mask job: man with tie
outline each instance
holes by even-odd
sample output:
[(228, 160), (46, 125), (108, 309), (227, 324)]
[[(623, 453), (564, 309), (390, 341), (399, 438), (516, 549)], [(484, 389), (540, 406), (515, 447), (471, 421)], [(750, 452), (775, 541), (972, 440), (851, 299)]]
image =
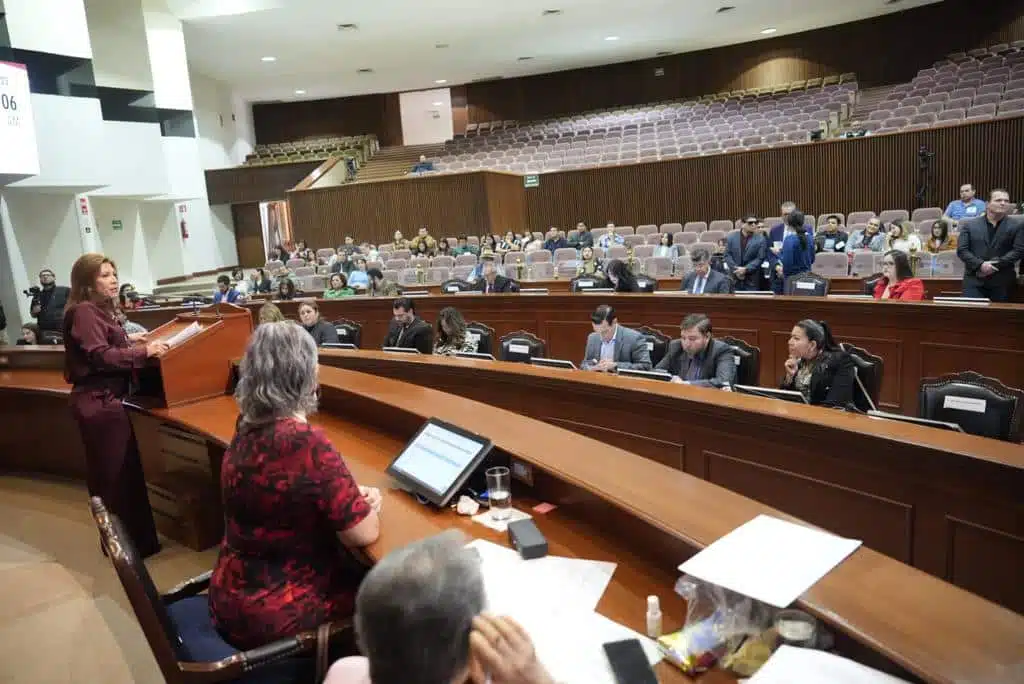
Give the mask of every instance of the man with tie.
[(727, 387), (733, 383), (736, 375), (736, 357), (731, 345), (713, 338), (711, 321), (705, 314), (690, 314), (683, 319), (680, 326), (680, 338), (671, 342), (665, 355), (655, 369), (672, 373), (672, 382), (714, 387)]
[(729, 279), (721, 273), (711, 269), (710, 264), (711, 258), (709, 252), (703, 248), (697, 248), (692, 251), (690, 255), (694, 267), (693, 271), (684, 277), (680, 289), (694, 295), (711, 294), (729, 294), (731, 290), (731, 284)]
[(474, 290), (487, 294), (494, 293), (513, 293), (519, 291), (519, 287), (515, 280), (507, 278), (498, 274), (496, 265), (493, 256), (489, 259), (485, 256), (481, 258), (481, 278), (474, 283)]
[(397, 297), (393, 303), (393, 319), (391, 323), (383, 346), (415, 349), (424, 354), (433, 354), (433, 330), (432, 326), (416, 315), (414, 300), (408, 297)]
[(1008, 192), (1004, 189), (996, 189), (991, 191), (985, 211), (981, 216), (961, 222), (957, 246), (957, 255), (965, 265), (962, 287), (964, 297), (983, 297), (998, 302), (1010, 301), (1017, 277), (1015, 266), (1024, 256), (1024, 218), (1010, 215), (1013, 209)]
[(767, 242), (764, 236), (757, 231), (760, 222), (756, 216), (750, 215), (743, 218), (743, 225), (740, 231), (731, 233), (727, 236), (726, 247), (724, 258), (727, 268), (734, 278), (736, 284), (735, 289), (742, 291), (751, 291), (760, 289), (761, 265), (765, 260), (767, 255)]
[(613, 372), (617, 369), (650, 370), (652, 365), (646, 339), (641, 333), (618, 324), (615, 309), (608, 305), (600, 305), (591, 315), (593, 330), (587, 340), (584, 360), (581, 367), (585, 370), (608, 372)]

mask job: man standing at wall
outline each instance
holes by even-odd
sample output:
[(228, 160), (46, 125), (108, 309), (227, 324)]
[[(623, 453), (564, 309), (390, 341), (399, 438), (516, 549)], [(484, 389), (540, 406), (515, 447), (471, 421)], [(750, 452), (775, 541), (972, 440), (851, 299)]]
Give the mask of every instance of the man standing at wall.
[(40, 291), (34, 295), (31, 305), (31, 315), (37, 319), (43, 339), (60, 334), (63, 326), (63, 315), (70, 289), (65, 286), (56, 286), (55, 281), (55, 275), (51, 269), (46, 268), (39, 272)]
[(969, 297), (982, 297), (999, 302), (1010, 301), (1016, 281), (1015, 265), (1024, 257), (1024, 218), (1010, 215), (1013, 208), (1008, 192), (1002, 188), (991, 191), (985, 214), (961, 223), (956, 254), (964, 262), (965, 268), (962, 287), (963, 295)]

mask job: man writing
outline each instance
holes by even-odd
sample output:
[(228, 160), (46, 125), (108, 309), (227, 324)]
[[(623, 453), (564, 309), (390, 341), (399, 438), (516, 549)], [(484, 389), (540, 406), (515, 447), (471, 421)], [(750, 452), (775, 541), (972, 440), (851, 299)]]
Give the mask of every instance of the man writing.
[(760, 267), (767, 255), (767, 241), (758, 231), (759, 221), (757, 217), (749, 215), (744, 218), (740, 233), (732, 233), (727, 237), (726, 248), (724, 255), (726, 266), (735, 279), (737, 290), (750, 291), (759, 289)]
[(712, 325), (710, 320), (705, 314), (690, 314), (683, 319), (680, 325), (680, 338), (671, 342), (667, 352), (655, 369), (672, 373), (672, 382), (712, 387), (727, 387), (734, 383), (736, 371), (736, 358), (732, 347), (724, 342), (714, 339), (712, 335)]
[(693, 295), (712, 294), (730, 294), (730, 283), (727, 277), (721, 273), (711, 269), (711, 257), (706, 249), (698, 248), (690, 252), (694, 270), (684, 277), (680, 289)]
[(608, 305), (600, 305), (591, 315), (593, 331), (588, 337), (586, 345), (585, 356), (582, 366), (584, 370), (604, 372), (612, 372), (618, 369), (650, 370), (652, 365), (646, 339), (641, 333), (618, 324), (615, 309)]
[(519, 291), (519, 285), (513, 280), (505, 277), (498, 274), (496, 265), (492, 255), (491, 259), (484, 255), (481, 261), (481, 277), (474, 284), (474, 290), (485, 294), (498, 293), (513, 293)]
[(408, 297), (397, 297), (393, 303), (393, 319), (391, 323), (383, 346), (415, 349), (424, 354), (431, 354), (433, 350), (433, 328), (416, 314), (414, 301)]
[(70, 291), (68, 287), (56, 286), (54, 272), (49, 269), (43, 269), (39, 274), (40, 290), (34, 297), (31, 304), (31, 315), (37, 319), (43, 337), (47, 338), (47, 333), (56, 334), (62, 330), (64, 310)]
[(961, 223), (956, 254), (966, 266), (961, 288), (965, 297), (979, 297), (998, 302), (1006, 302), (1010, 300), (1016, 281), (1015, 265), (1024, 257), (1024, 218), (1010, 215), (1013, 207), (1006, 189), (996, 189), (991, 192), (984, 214)]

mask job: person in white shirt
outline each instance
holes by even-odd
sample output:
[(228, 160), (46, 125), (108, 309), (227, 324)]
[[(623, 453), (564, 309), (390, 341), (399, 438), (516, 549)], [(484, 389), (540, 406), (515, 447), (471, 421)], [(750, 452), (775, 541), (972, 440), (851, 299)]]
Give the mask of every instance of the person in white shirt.
[(891, 223), (886, 238), (887, 250), (895, 249), (911, 255), (921, 250), (922, 246), (919, 236), (914, 232), (908, 229), (902, 220), (896, 220)]

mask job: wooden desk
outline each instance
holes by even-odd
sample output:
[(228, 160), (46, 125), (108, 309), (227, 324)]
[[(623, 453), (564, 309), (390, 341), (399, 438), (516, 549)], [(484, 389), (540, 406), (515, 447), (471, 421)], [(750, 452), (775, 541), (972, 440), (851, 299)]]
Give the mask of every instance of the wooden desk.
[[(829, 322), (837, 339), (864, 347), (885, 360), (879, 408), (916, 416), (920, 379), (965, 370), (974, 370), (1016, 387), (1024, 387), (1024, 306), (995, 304), (982, 307), (921, 303), (883, 302), (802, 297), (748, 298), (733, 296), (551, 294), (546, 296), (514, 295), (477, 295), (435, 296), (416, 299), (417, 312), (432, 323), (442, 307), (456, 306), (468, 321), (479, 321), (494, 328), (498, 337), (516, 330), (529, 330), (547, 342), (547, 356), (580, 361), (591, 326), (589, 316), (599, 303), (612, 303), (623, 325), (634, 327), (646, 324), (676, 338), (681, 319), (688, 313), (703, 312), (711, 316), (716, 336), (734, 336), (761, 349), (760, 385), (775, 386), (788, 356), (787, 340), (794, 323), (807, 317)], [(320, 310), (327, 320), (347, 318), (363, 325), (361, 347), (375, 350), (382, 345), (392, 313), (390, 299), (360, 297), (319, 301)], [(150, 329), (174, 316), (178, 309), (137, 312), (132, 318)], [(297, 319), (297, 302), (278, 303), (285, 315)], [(246, 305), (257, 309), (261, 304)]]
[[(603, 443), (478, 402), (385, 378), (331, 368), (321, 368), (322, 410), (315, 420), (341, 449), (361, 481), (376, 485), (393, 452), (432, 415), (489, 435), (500, 455), (531, 465), (534, 471), (534, 486), (516, 485), (516, 497), (546, 500), (559, 505), (553, 513), (536, 518), (556, 553), (619, 562), (619, 566), (598, 610), (634, 628), (642, 628), (644, 596), (656, 592), (665, 599), (666, 629), (676, 628), (683, 615), (683, 603), (670, 593), (677, 563), (759, 513), (788, 516), (701, 479)], [(928, 682), (1016, 682), (1024, 640), (1023, 617), (863, 546), (797, 601), (836, 630), (840, 651), (877, 665), (880, 658)], [(0, 370), (0, 466), (34, 470), (34, 459), (19, 456), (38, 444), (38, 435), (25, 432), (26, 399), (35, 396), (49, 401), (34, 406), (53, 431), (67, 431), (66, 386), (54, 371)], [(409, 541), (451, 526), (460, 526), (478, 536), (499, 540), (499, 536), (450, 515), (413, 504), (404, 494), (388, 492), (381, 538), (369, 551), (376, 559)], [(141, 419), (165, 423), (201, 436), (214, 448), (224, 449), (232, 434), (236, 409), (232, 399), (221, 397), (179, 407), (140, 413)], [(657, 668), (662, 682), (686, 682), (686, 678), (664, 663)], [(45, 450), (73, 462), (76, 455), (62, 451), (59, 437)], [(733, 681), (717, 671), (700, 680), (711, 684)], [(77, 463), (67, 463), (67, 475), (78, 469)]]

